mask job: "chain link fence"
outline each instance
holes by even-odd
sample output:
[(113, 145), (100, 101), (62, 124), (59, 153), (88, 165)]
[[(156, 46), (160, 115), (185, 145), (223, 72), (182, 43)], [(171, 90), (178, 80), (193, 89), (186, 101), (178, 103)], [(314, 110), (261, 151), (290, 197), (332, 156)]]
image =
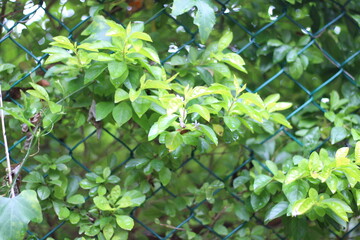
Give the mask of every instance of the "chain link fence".
[[(325, 43), (332, 34), (339, 34), (353, 43), (360, 41), (359, 32), (359, 25), (349, 14), (347, 8), (356, 6), (356, 1), (334, 1), (318, 2), (316, 12), (306, 14), (319, 14), (319, 24), (296, 20), (296, 14), (301, 14), (301, 7), (283, 3), (276, 8), (266, 1), (250, 3), (243, 8), (232, 1), (216, 0), (217, 22), (214, 29), (221, 29), (224, 24), (230, 27), (238, 41), (231, 45), (231, 50), (242, 56), (247, 64), (249, 74), (241, 76), (248, 85), (247, 90), (265, 95), (279, 91), (284, 99), (297, 103), (287, 115), (287, 120), (296, 117), (305, 109), (315, 107), (314, 112), (326, 112), (320, 105), (320, 98), (324, 93), (348, 83), (357, 86), (359, 74), (360, 53), (359, 44), (349, 44), (349, 49), (340, 49), (340, 54), (335, 51), (330, 44)], [(250, 222), (263, 226), (278, 239), (286, 239), (285, 235), (276, 227), (266, 224), (255, 214), (247, 221), (234, 222), (232, 230), (224, 234), (214, 227), (214, 222), (204, 222), (201, 214), (202, 210), (210, 207), (206, 199), (193, 206), (186, 205), (177, 216), (178, 222), (172, 224), (171, 228), (146, 217), (153, 208), (165, 207), (169, 204), (181, 204), (177, 201), (178, 194), (173, 186), (180, 184), (185, 176), (191, 180), (192, 169), (202, 169), (204, 180), (210, 178), (223, 182), (226, 187), (215, 192), (214, 198), (222, 198), (226, 201), (242, 202), (242, 197), (231, 189), (232, 180), (237, 173), (249, 167), (254, 160), (262, 167), (262, 146), (269, 147), (272, 141), (278, 137), (287, 138), (298, 148), (304, 147), (303, 139), (296, 136), (295, 131), (280, 127), (275, 133), (256, 143), (260, 147), (244, 146), (244, 151), (232, 158), (241, 157), (246, 159), (240, 164), (236, 161), (232, 164), (224, 163), (214, 160), (215, 164), (202, 159), (195, 151), (173, 171), (172, 185), (161, 186), (149, 195), (144, 205), (132, 210), (131, 216), (136, 222), (134, 231), (140, 231), (150, 239), (177, 239), (177, 232), (182, 231), (185, 224), (191, 222), (208, 231), (207, 239), (233, 239), (240, 230), (246, 229)], [(12, 1), (3, 1), (2, 6), (19, 4), (17, 12), (2, 12), (0, 18), (0, 52), (4, 62), (9, 61), (15, 64), (19, 64), (18, 58), (24, 58), (28, 62), (26, 66), (18, 65), (24, 73), (9, 81), (10, 88), (5, 95), (5, 99), (19, 105), (13, 93), (31, 74), (45, 72), (44, 61), (48, 55), (34, 50), (33, 45), (43, 44), (43, 50), (54, 35), (63, 35), (74, 41), (80, 40), (79, 34), (92, 20), (87, 14), (87, 6), (77, 12), (66, 11), (60, 14), (52, 1), (29, 2), (25, 5)], [(170, 6), (160, 2), (130, 10), (125, 14), (119, 14), (115, 11), (101, 11), (104, 16), (126, 26), (129, 21), (145, 21), (145, 32), (150, 33), (164, 63), (191, 46), (203, 47), (199, 42), (197, 28), (188, 20), (189, 16), (172, 17)], [(126, 173), (126, 164), (136, 156), (137, 144), (125, 142), (122, 135), (114, 129), (104, 129), (99, 142), (96, 137), (96, 131), (82, 133), (85, 138), (70, 137), (56, 130), (47, 136), (50, 143), (46, 145), (50, 151), (69, 154), (79, 170), (73, 170), (80, 175), (93, 170), (88, 160), (104, 157), (119, 150), (123, 154), (112, 167), (112, 171), (121, 175)], [(262, 61), (262, 52), (271, 51), (263, 40), (281, 27), (286, 31), (308, 36), (312, 39), (296, 53), (300, 56), (307, 52), (321, 52), (317, 56), (322, 64), (309, 66), (307, 71), (321, 74), (321, 79), (307, 79), (307, 75), (297, 79), (293, 78), (286, 63), (279, 63), (270, 71), (265, 60), (261, 65), (262, 70), (252, 70), (256, 62)], [(70, 228), (66, 222), (54, 220), (51, 215), (46, 226), (32, 225), (28, 235), (38, 239), (56, 238), (56, 233)], [(16, 164), (21, 158), (20, 145), (25, 141), (26, 137), (15, 140), (10, 148), (11, 160)], [(33, 24), (49, 24), (53, 27), (53, 32), (30, 32)], [(344, 236), (338, 236), (333, 232), (333, 237), (337, 239), (349, 239), (352, 233), (359, 231), (359, 224), (355, 223)], [(267, 13), (269, 19), (266, 24), (256, 19), (250, 7), (255, 11)], [(105, 152), (93, 151), (97, 144), (108, 145)], [(225, 211), (221, 218), (233, 218), (235, 213)], [(14, 56), (7, 56), (9, 48), (17, 48)], [(173, 35), (163, 37), (162, 27)], [(311, 150), (319, 148), (329, 139), (325, 139)], [(28, 172), (32, 169), (24, 167), (24, 171)], [(42, 23), (36, 22), (35, 18), (41, 19)], [(58, 1), (63, 3), (66, 9), (66, 1)], [(221, 159), (222, 151), (216, 159)], [(168, 211), (169, 216), (176, 214)], [(68, 4), (85, 4), (68, 2)], [(4, 156), (0, 162), (6, 161)], [(220, 167), (221, 163), (227, 166)]]

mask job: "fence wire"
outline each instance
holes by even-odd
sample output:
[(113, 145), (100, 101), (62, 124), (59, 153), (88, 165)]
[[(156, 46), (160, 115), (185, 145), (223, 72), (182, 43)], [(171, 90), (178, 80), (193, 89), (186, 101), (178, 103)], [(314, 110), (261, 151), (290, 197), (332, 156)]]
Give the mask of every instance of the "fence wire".
[[(288, 84), (295, 84), (301, 93), (300, 104), (287, 115), (287, 119), (294, 117), (307, 107), (313, 105), (321, 111), (326, 112), (320, 105), (316, 94), (335, 82), (349, 82), (357, 87), (356, 75), (347, 68), (349, 64), (359, 60), (360, 49), (352, 49), (344, 52), (342, 60), (332, 56), (331, 51), (322, 47), (321, 37), (324, 32), (334, 28), (339, 21), (345, 20), (353, 22), (358, 36), (360, 31), (359, 25), (351, 18), (347, 11), (347, 6), (357, 0), (340, 2), (330, 1), (338, 10), (329, 21), (323, 23), (316, 32), (311, 32), (307, 26), (293, 18), (288, 12), (294, 10), (291, 5), (284, 3), (280, 14), (276, 16), (268, 23), (262, 26), (254, 26), (249, 29), (252, 23), (246, 22), (240, 17), (236, 11), (232, 11), (228, 1), (217, 0), (217, 23), (225, 19), (233, 23), (234, 35), (240, 35), (243, 40), (240, 45), (231, 49), (248, 61), (256, 61), (257, 56), (252, 56), (253, 52), (264, 47), (264, 43), (261, 40), (264, 34), (268, 34), (274, 27), (279, 27), (277, 23), (286, 21), (297, 31), (309, 36), (311, 40), (297, 52), (299, 56), (311, 48), (321, 51), (323, 59), (337, 70), (314, 85), (311, 79), (299, 80), (293, 78), (288, 72), (286, 64), (279, 64), (277, 72), (271, 76), (265, 76), (253, 85), (251, 76), (244, 76), (245, 82), (249, 82), (247, 90), (251, 92), (268, 92), (274, 85), (284, 87)], [(83, 29), (92, 19), (88, 16), (76, 16), (76, 23), (71, 16), (66, 23), (48, 10), (45, 1), (37, 1), (27, 14), (19, 13), (21, 16), (12, 25), (5, 21), (4, 17), (0, 16), (0, 25), (3, 30), (0, 40), (0, 44), (6, 44), (19, 49), (18, 54), (26, 54), (29, 62), (36, 63), (22, 75), (22, 76), (12, 83), (10, 89), (5, 95), (5, 99), (21, 106), (11, 95), (11, 90), (15, 88), (33, 73), (39, 71), (47, 72), (43, 64), (49, 54), (33, 53), (31, 43), (21, 40), (29, 33), (23, 33), (19, 35), (14, 34), (15, 30), (41, 12), (47, 16), (49, 21), (57, 24), (61, 30), (61, 34), (66, 35), (71, 40), (76, 41), (78, 36), (77, 29)], [(165, 234), (154, 230), (151, 223), (145, 219), (139, 218), (137, 212), (147, 207), (147, 202), (154, 198), (165, 196), (174, 200), (178, 197), (170, 187), (161, 186), (148, 196), (144, 205), (131, 211), (131, 216), (137, 223), (135, 227), (147, 232), (149, 239), (176, 239), (176, 234), (187, 222), (196, 222), (209, 232), (208, 239), (232, 239), (239, 230), (247, 227), (248, 222), (242, 221), (225, 236), (216, 231), (213, 224), (204, 223), (197, 210), (207, 206), (207, 199), (202, 201), (194, 206), (187, 206), (183, 211), (182, 220), (172, 229)], [(170, 20), (172, 24), (182, 28), (181, 34), (186, 37), (181, 38), (184, 42), (176, 46), (175, 50), (170, 52), (166, 51), (162, 55), (162, 64), (179, 53), (188, 46), (200, 46), (198, 39), (198, 32), (180, 20), (173, 17), (169, 6), (165, 5), (157, 8), (156, 13), (145, 20), (141, 15), (136, 15), (139, 20), (144, 21), (145, 25), (151, 27), (152, 22), (161, 21), (165, 18)], [(186, 166), (198, 165), (213, 178), (221, 181), (227, 185), (231, 178), (252, 161), (257, 161), (263, 166), (257, 157), (255, 149), (246, 146), (247, 152), (243, 153), (248, 156), (246, 161), (240, 165), (234, 167), (225, 174), (219, 174), (201, 160), (195, 152), (176, 169), (171, 170), (178, 176)], [(54, 133), (47, 136), (58, 142), (59, 152), (67, 152), (77, 166), (86, 172), (90, 172), (93, 170), (85, 164), (80, 154), (76, 154), (79, 148), (88, 140), (96, 137), (96, 129), (84, 138), (68, 142)], [(134, 157), (137, 146), (129, 145), (119, 136), (110, 129), (103, 129), (103, 133), (114, 140), (127, 154), (126, 159), (111, 169), (115, 173), (123, 169), (128, 162)], [(304, 146), (303, 140), (297, 137), (293, 131), (280, 127), (275, 133), (258, 143), (264, 146), (278, 135), (286, 135), (300, 147)], [(60, 231), (66, 225), (66, 221), (61, 221), (42, 236), (35, 232), (28, 232), (29, 235), (41, 240), (53, 236), (55, 232)], [(235, 201), (242, 202), (242, 198), (227, 188), (215, 191), (215, 198), (225, 195)], [(263, 222), (254, 214), (249, 221), (263, 226), (271, 231), (279, 239), (286, 239), (286, 237)], [(123, 21), (129, 21), (126, 16), (121, 19), (110, 12), (105, 11), (101, 12), (106, 18), (114, 20), (119, 23), (126, 25)], [(25, 136), (14, 143), (9, 149), (12, 161), (18, 164), (18, 156), (13, 156), (13, 151), (20, 144), (26, 140)], [(334, 238), (341, 239), (347, 239), (350, 234), (358, 229), (359, 223), (342, 236), (338, 236), (334, 233)], [(329, 139), (325, 139), (316, 149), (320, 148)], [(37, 36), (37, 39), (44, 37), (47, 33), (43, 31), (43, 36)], [(292, 93), (288, 91), (288, 100), (292, 97)], [(23, 168), (27, 172), (31, 172), (29, 168)], [(7, 54), (7, 51), (1, 53), (2, 56)], [(138, 20), (133, 16), (131, 21)], [(0, 162), (6, 161), (4, 156)]]

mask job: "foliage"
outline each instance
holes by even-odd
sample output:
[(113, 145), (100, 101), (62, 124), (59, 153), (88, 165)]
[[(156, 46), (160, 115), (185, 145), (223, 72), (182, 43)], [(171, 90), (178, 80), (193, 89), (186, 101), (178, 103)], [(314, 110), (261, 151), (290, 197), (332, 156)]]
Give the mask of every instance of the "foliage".
[[(55, 1), (38, 6), (24, 1), (4, 3), (14, 20), (20, 20), (15, 8), (45, 8), (48, 12), (36, 20), (29, 18), (24, 30), (4, 28), (10, 35), (3, 36), (0, 51), (9, 48), (10, 37), (28, 50), (29, 31), (44, 36), (44, 30), (49, 34), (24, 55), (16, 49), (1, 56), (0, 77), (4, 79), (5, 109), (12, 141), (23, 138), (11, 148), (11, 155), (22, 158), (21, 166), (27, 173), (22, 171), (13, 185), (21, 193), (14, 198), (7, 198), (11, 186), (6, 178), (1, 189), (1, 218), (8, 220), (15, 210), (20, 222), (14, 230), (3, 223), (0, 233), (10, 239), (23, 238), (28, 223), (30, 231), (26, 238), (41, 237), (57, 225), (69, 231), (51, 233), (55, 239), (213, 239), (279, 239), (284, 236), (288, 239), (325, 239), (346, 234), (357, 237), (356, 222), (359, 204), (360, 98), (356, 79), (360, 76), (356, 66), (359, 59), (345, 51), (359, 48), (357, 4), (354, 0), (340, 9), (336, 3), (301, 1), (270, 2), (254, 1), (247, 3), (202, 0), (176, 1), (88, 1), (79, 5), (69, 1)], [(322, 27), (344, 12), (333, 27)], [(42, 222), (40, 208), (44, 219), (40, 227), (31, 222)], [(40, 59), (30, 54), (43, 55)]]

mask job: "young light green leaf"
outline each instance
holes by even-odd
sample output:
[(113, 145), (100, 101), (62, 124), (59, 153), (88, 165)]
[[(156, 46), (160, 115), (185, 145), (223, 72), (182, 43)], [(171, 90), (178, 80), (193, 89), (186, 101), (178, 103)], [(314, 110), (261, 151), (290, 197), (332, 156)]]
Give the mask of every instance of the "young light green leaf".
[(134, 221), (131, 217), (124, 215), (116, 215), (116, 222), (120, 228), (121, 228), (128, 231), (132, 230), (132, 229), (134, 226)]
[(60, 112), (62, 110), (62, 106), (54, 102), (50, 101), (48, 101), (50, 111), (52, 112), (50, 113), (55, 113), (53, 114)]
[(155, 80), (148, 80), (140, 87), (143, 89), (170, 89), (170, 87), (168, 83), (163, 81)]
[(170, 132), (166, 134), (165, 139), (165, 144), (167, 148), (168, 148), (170, 152), (175, 150), (177, 148), (183, 143), (183, 139), (181, 135), (178, 131), (173, 131), (175, 132)]
[[(41, 86), (37, 84), (30, 82), (30, 85), (35, 89), (33, 90), (28, 90), (27, 92), (32, 95), (41, 99), (46, 100), (44, 101), (49, 101), (49, 96), (47, 92), (44, 87)], [(36, 92), (35, 96), (34, 93), (34, 92)]]
[(140, 49), (139, 53), (143, 55), (153, 61), (160, 64), (160, 60), (158, 55), (156, 51), (150, 48), (144, 47)]
[(93, 198), (94, 203), (98, 209), (99, 208), (101, 210), (106, 211), (110, 211), (115, 210), (115, 209), (111, 207), (107, 198), (103, 196), (97, 196)]
[(307, 199), (301, 199), (295, 202), (292, 208), (292, 216), (296, 216), (305, 214), (307, 212), (314, 206), (316, 202), (309, 198), (305, 198)]
[(120, 88), (119, 88), (117, 89), (116, 89), (114, 97), (114, 102), (117, 103), (123, 101), (127, 99), (129, 99), (129, 94), (124, 90)]
[(210, 114), (209, 110), (205, 107), (198, 104), (195, 104), (191, 105), (188, 109), (188, 113), (195, 113), (193, 112), (197, 113), (203, 118), (207, 121), (210, 121)]
[(291, 125), (284, 116), (285, 115), (283, 115), (279, 113), (272, 113), (270, 117), (270, 119), (271, 119), (276, 122), (285, 126), (286, 127), (291, 129), (292, 127)]
[(356, 164), (360, 164), (360, 142), (359, 140), (356, 144), (355, 148), (355, 152), (354, 152)]
[(221, 51), (228, 47), (232, 41), (233, 37), (233, 33), (230, 31), (226, 31), (222, 36), (219, 41), (218, 44), (218, 51)]
[(133, 32), (130, 36), (129, 38), (134, 39), (138, 39), (150, 42), (152, 42), (152, 40), (150, 36), (146, 33), (142, 32)]
[(67, 37), (62, 36), (58, 36), (53, 38), (53, 42), (50, 43), (50, 45), (51, 45), (67, 49), (74, 51), (75, 49), (74, 45), (73, 45)]
[(242, 66), (246, 64), (245, 63), (242, 57), (235, 53), (229, 53), (225, 54), (223, 59), (221, 61), (226, 63), (240, 71), (245, 72), (246, 74), (247, 70)]

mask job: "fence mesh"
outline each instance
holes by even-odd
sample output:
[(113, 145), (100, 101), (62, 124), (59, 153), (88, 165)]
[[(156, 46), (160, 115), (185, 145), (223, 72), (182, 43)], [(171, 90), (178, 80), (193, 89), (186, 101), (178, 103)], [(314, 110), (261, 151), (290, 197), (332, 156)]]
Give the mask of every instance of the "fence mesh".
[[(349, 83), (357, 87), (360, 47), (359, 24), (349, 15), (348, 6), (355, 8), (356, 0), (318, 2), (318, 13), (309, 14), (319, 14), (319, 23), (301, 22), (301, 18), (296, 19), (294, 12), (302, 10), (296, 6), (282, 3), (281, 8), (277, 5), (277, 9), (266, 1), (244, 4), (243, 8), (234, 5), (232, 1), (217, 0), (217, 21), (215, 29), (221, 29), (224, 21), (231, 29), (238, 40), (230, 49), (245, 58), (249, 74), (241, 76), (248, 85), (248, 92), (259, 92), (262, 95), (279, 91), (284, 99), (297, 102), (287, 115), (287, 120), (301, 114), (310, 106), (315, 108), (313, 112), (326, 112), (321, 106), (319, 97), (325, 92)], [(257, 142), (258, 147), (246, 146), (233, 158), (245, 158), (240, 165), (236, 160), (225, 164), (218, 161), (209, 162), (203, 159), (195, 150), (177, 168), (172, 170), (174, 176), (168, 186), (161, 186), (148, 195), (144, 205), (132, 210), (131, 216), (136, 222), (135, 230), (143, 232), (148, 239), (177, 239), (177, 232), (182, 231), (185, 223), (196, 222), (200, 228), (208, 229), (207, 239), (232, 239), (239, 230), (246, 229), (249, 222), (262, 225), (280, 239), (286, 239), (286, 236), (276, 228), (265, 224), (254, 214), (249, 221), (235, 221), (231, 231), (224, 233), (215, 228), (215, 222), (206, 222), (201, 215), (203, 209), (210, 208), (206, 199), (193, 206), (180, 202), (175, 186), (184, 182), (191, 184), (191, 169), (202, 169), (203, 176), (200, 178), (218, 180), (230, 187), (233, 178), (239, 172), (249, 167), (251, 162), (257, 161), (261, 167), (262, 165), (262, 146), (270, 147), (272, 141), (279, 136), (290, 139), (298, 148), (304, 147), (303, 140), (294, 134), (296, 130), (287, 130), (283, 126), (276, 130), (275, 133)], [(4, 11), (0, 14), (0, 51), (4, 62), (18, 64), (23, 61), (18, 59), (26, 59), (27, 65), (19, 65), (23, 73), (7, 83), (11, 86), (4, 97), (15, 104), (20, 105), (11, 93), (34, 72), (47, 72), (43, 64), (48, 55), (32, 49), (41, 49), (31, 47), (37, 44), (46, 47), (52, 36), (63, 35), (76, 42), (81, 37), (79, 34), (91, 21), (87, 13), (88, 9), (84, 3), (72, 3), (76, 1), (29, 2), (3, 1), (1, 6), (18, 4), (18, 10), (10, 13)], [(131, 14), (118, 14), (117, 12), (102, 11), (101, 14), (125, 26), (129, 21), (145, 21), (145, 32), (151, 33), (155, 46), (160, 52), (163, 64), (190, 46), (201, 47), (197, 29), (188, 19), (189, 16), (173, 18), (170, 6), (159, 2), (132, 12)], [(114, 173), (125, 174), (127, 163), (136, 156), (137, 142), (124, 142), (124, 136), (113, 129), (104, 128), (102, 137), (99, 140), (96, 139), (96, 130), (70, 136), (57, 129), (52, 134), (47, 135), (50, 143), (49, 150), (69, 154), (79, 170), (75, 169), (74, 172), (82, 175), (85, 172), (91, 172), (91, 161), (111, 154), (112, 152), (121, 151), (121, 156), (112, 167)], [(323, 64), (308, 67), (307, 72), (321, 72), (322, 79), (307, 79), (307, 76), (295, 79), (289, 73), (287, 64), (280, 63), (270, 70), (266, 70), (267, 63), (260, 64), (264, 69), (260, 70), (253, 69), (256, 61), (263, 61), (261, 51), (273, 51), (266, 49), (266, 41), (273, 34), (273, 30), (279, 27), (285, 27), (284, 31), (298, 32), (301, 35), (308, 35), (312, 39), (297, 52), (300, 56), (308, 51), (319, 52), (318, 57)], [(175, 227), (170, 229), (163, 225), (156, 224), (153, 219), (147, 219), (147, 212), (151, 212), (152, 208), (165, 208), (163, 217), (174, 214), (165, 207), (170, 204), (185, 204), (183, 210), (177, 215), (178, 222), (171, 224)], [(56, 238), (56, 233), (69, 228), (66, 222), (58, 221), (49, 216), (48, 225), (39, 226), (34, 224), (27, 233), (37, 239)], [(337, 52), (330, 46), (337, 43), (330, 41), (331, 32), (338, 31), (339, 25), (342, 28), (339, 34), (353, 42), (350, 49), (341, 49)], [(224, 201), (242, 202), (241, 195), (235, 193), (228, 186), (215, 192), (215, 198), (224, 199)], [(11, 160), (16, 163), (22, 158), (18, 147), (25, 141), (25, 137), (13, 142), (10, 148)], [(57, 11), (59, 6), (65, 7), (78, 4), (84, 4), (84, 8), (75, 13)], [(36, 19), (42, 19), (43, 24), (53, 25), (51, 32), (41, 32), (38, 27), (32, 32), (32, 26), (38, 23)], [(358, 230), (359, 224), (353, 224), (346, 234), (338, 236), (333, 231), (333, 238), (346, 239)], [(255, 17), (260, 17), (253, 13), (265, 9), (265, 12), (269, 12), (270, 19), (264, 24)], [(96, 144), (108, 145), (105, 152), (96, 151)], [(229, 211), (220, 216), (231, 219), (235, 213)], [(325, 139), (310, 150), (320, 148), (328, 139)], [(217, 160), (226, 154), (222, 151), (214, 155)], [(325, 15), (324, 8), (334, 9), (330, 14)], [(165, 33), (172, 32), (171, 36), (163, 36), (162, 29), (166, 29)], [(10, 57), (6, 49), (10, 48), (15, 51)], [(22, 170), (30, 172), (31, 168), (25, 168)], [(297, 89), (296, 95), (291, 89)], [(3, 157), (0, 162), (6, 159)]]

